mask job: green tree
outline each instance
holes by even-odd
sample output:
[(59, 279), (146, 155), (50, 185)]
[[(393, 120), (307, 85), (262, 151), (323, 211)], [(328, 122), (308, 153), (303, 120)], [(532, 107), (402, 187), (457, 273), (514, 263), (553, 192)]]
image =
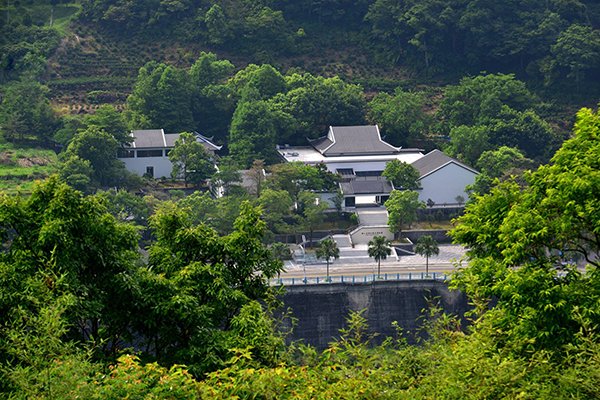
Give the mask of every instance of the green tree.
[[(111, 186), (116, 184), (120, 177), (127, 172), (122, 162), (116, 159), (117, 150), (119, 146), (118, 141), (111, 135), (96, 126), (91, 126), (83, 132), (78, 133), (70, 143), (65, 152), (61, 153), (61, 162), (68, 163), (72, 156), (77, 156), (80, 160), (88, 160), (93, 170), (90, 171), (87, 167), (80, 171), (84, 171), (92, 172), (91, 180), (93, 186)], [(65, 174), (67, 170), (63, 168), (63, 178), (68, 179)], [(78, 169), (83, 165), (77, 163)], [(74, 172), (78, 174), (83, 172)]]
[(410, 164), (395, 159), (386, 163), (386, 166), (382, 174), (382, 176), (386, 177), (388, 181), (391, 181), (396, 189), (414, 190), (420, 188), (420, 182), (418, 182), (419, 176), (419, 171)]
[(428, 270), (428, 265), (429, 257), (439, 254), (439, 248), (437, 242), (430, 236), (421, 236), (418, 240), (415, 246), (415, 253), (426, 257), (426, 277), (429, 277)]
[(462, 78), (459, 85), (455, 86), (450, 85), (446, 87), (443, 99), (440, 103), (440, 114), (453, 126), (465, 125), (470, 126), (485, 123), (490, 119), (496, 117), (501, 110), (503, 104), (517, 111), (523, 111), (531, 107), (535, 99), (523, 82), (515, 79), (513, 75), (493, 74)]
[(405, 92), (398, 88), (392, 96), (384, 92), (378, 95), (368, 103), (368, 118), (371, 123), (379, 125), (386, 141), (396, 146), (415, 146), (416, 142), (423, 139), (429, 133), (433, 120), (424, 110), (426, 99), (422, 94)]
[(189, 130), (193, 123), (189, 77), (186, 71), (152, 61), (141, 68), (135, 83), (132, 94), (127, 99), (129, 125), (135, 129), (147, 129), (160, 127), (168, 132), (179, 132)]
[(84, 122), (87, 127), (95, 126), (103, 130), (114, 137), (120, 144), (127, 144), (133, 141), (123, 117), (112, 105), (104, 104), (98, 108), (94, 114), (89, 114), (84, 118)]
[(242, 177), (238, 167), (236, 163), (226, 159), (221, 159), (218, 167), (218, 171), (214, 173), (211, 179), (211, 184), (215, 187), (222, 191), (225, 196), (229, 195), (233, 188), (238, 184), (242, 182)]
[(233, 33), (228, 25), (226, 17), (222, 9), (218, 4), (214, 4), (206, 13), (204, 17), (204, 21), (206, 25), (209, 43), (218, 45), (223, 44), (234, 37)]
[(298, 162), (271, 165), (269, 169), (270, 175), (266, 181), (266, 186), (276, 190), (286, 190), (295, 201), (300, 191), (332, 191), (336, 189), (341, 176), (329, 172), (325, 164), (321, 163), (313, 166), (304, 164), (299, 162)]
[(385, 260), (392, 252), (392, 248), (390, 247), (390, 243), (385, 236), (374, 236), (372, 240), (368, 242), (368, 255), (376, 260), (378, 264), (378, 278), (380, 275), (380, 264), (381, 260)]
[(189, 223), (194, 226), (201, 224), (212, 226), (212, 223), (219, 213), (218, 205), (209, 192), (203, 192), (195, 191), (194, 193), (181, 199), (177, 202), (177, 206), (182, 209), (187, 213)]
[(600, 63), (600, 32), (588, 26), (573, 24), (565, 31), (560, 33), (556, 42), (551, 48), (551, 50), (559, 65), (571, 69), (567, 77), (574, 78), (577, 86), (577, 91), (579, 91), (580, 83), (584, 78), (585, 70), (597, 67)]
[[(599, 150), (600, 115), (584, 108), (578, 115), (574, 138), (567, 141), (552, 159), (552, 164), (543, 166), (525, 177), (528, 185), (524, 187), (510, 181), (502, 183), (467, 207), (467, 213), (458, 219), (460, 223), (452, 233), (455, 240), (468, 248), (469, 265), (457, 273), (457, 285), (465, 289), (471, 298), (481, 301), (493, 296), (498, 299), (498, 306), (486, 315), (487, 327), (493, 332), (501, 327), (501, 333), (493, 339), (510, 352), (527, 356), (537, 350), (545, 350), (557, 355), (564, 354), (566, 344), (577, 342), (580, 330), (597, 323), (595, 305), (599, 298), (597, 269), (600, 265), (593, 254), (599, 252), (598, 239), (598, 167), (596, 154)], [(580, 254), (588, 265), (588, 274), (581, 274), (570, 259)]]
[(288, 260), (292, 258), (292, 255), (291, 250), (289, 245), (290, 244), (277, 242), (272, 244), (270, 249), (272, 252), (274, 257), (279, 260), (283, 261), (284, 260)]
[(389, 213), (388, 224), (392, 230), (396, 231), (400, 237), (401, 236), (403, 225), (406, 224), (411, 225), (417, 218), (417, 210), (420, 208), (424, 209), (426, 206), (425, 202), (418, 200), (419, 193), (408, 190), (405, 191), (393, 190), (388, 200), (384, 204)]
[(305, 143), (305, 138), (314, 139), (325, 134), (328, 126), (340, 126), (361, 125), (365, 123), (365, 115), (366, 103), (362, 87), (345, 83), (338, 77), (330, 78), (316, 77), (306, 73), (302, 75), (296, 74), (286, 77), (286, 81), (289, 91), (276, 96), (269, 101), (269, 106), (272, 111), (278, 113), (279, 118), (286, 116), (291, 116), (289, 123), (293, 125), (289, 131), (281, 132), (280, 137), (285, 138), (291, 134), (290, 141), (296, 141), (300, 143)]
[[(246, 202), (242, 205), (232, 233), (220, 238), (213, 229), (203, 225), (191, 226), (185, 212), (176, 207), (160, 210), (150, 221), (158, 241), (150, 248), (149, 267), (140, 286), (141, 293), (155, 293), (151, 296), (142, 296), (138, 301), (138, 320), (131, 322), (140, 330), (160, 361), (168, 364), (185, 362), (195, 374), (204, 373), (224, 365), (230, 357), (229, 349), (251, 346), (252, 358), (269, 366), (277, 363), (278, 349), (283, 343), (274, 332), (272, 324), (256, 301), (268, 301), (270, 289), (267, 281), (281, 271), (282, 262), (275, 259), (262, 243), (265, 223), (260, 220), (260, 213)], [(268, 339), (269, 332), (273, 333), (273, 341)]]
[(194, 128), (205, 136), (214, 136), (216, 141), (226, 142), (226, 136), (238, 98), (232, 88), (226, 82), (233, 72), (235, 66), (226, 60), (218, 60), (215, 54), (202, 52), (199, 58), (189, 70), (192, 113)]
[(71, 141), (76, 135), (77, 133), (86, 129), (86, 126), (81, 118), (77, 116), (67, 115), (61, 116), (60, 123), (61, 123), (60, 128), (54, 135), (53, 139), (67, 148)]
[(261, 207), (263, 211), (263, 218), (267, 223), (268, 229), (272, 231), (276, 225), (283, 223), (283, 217), (290, 214), (293, 204), (293, 202), (289, 195), (285, 190), (277, 191), (269, 189), (266, 189), (261, 192), (261, 195), (258, 200), (258, 203)]
[(528, 157), (534, 159), (546, 159), (550, 156), (558, 141), (558, 138), (549, 123), (540, 118), (536, 113), (530, 110), (522, 112), (503, 106), (496, 118), (489, 121), (488, 126), (490, 134), (490, 141), (496, 148), (502, 146), (516, 147), (520, 150)]
[(49, 89), (34, 81), (22, 81), (9, 86), (3, 94), (0, 105), (0, 126), (4, 127), (3, 134), (9, 133), (9, 137), (4, 137), (13, 141), (16, 136), (20, 141), (26, 137), (32, 137), (42, 142), (47, 142), (53, 137), (54, 131), (58, 126), (58, 121), (48, 99)]
[(313, 234), (315, 229), (323, 223), (325, 215), (325, 211), (329, 208), (327, 202), (321, 201), (320, 196), (308, 191), (303, 191), (298, 194), (299, 209), (302, 220), (301, 222), (304, 228), (309, 230), (309, 240), (312, 249), (313, 246)]
[(179, 138), (175, 142), (174, 148), (169, 153), (169, 159), (173, 165), (173, 169), (171, 174), (174, 179), (183, 178), (186, 188), (189, 181), (190, 182), (200, 186), (216, 172), (213, 161), (202, 144), (197, 139), (193, 133), (187, 133), (185, 132), (180, 134)]
[(131, 221), (140, 226), (147, 226), (150, 217), (154, 212), (154, 208), (151, 199), (156, 200), (153, 196), (141, 197), (123, 190), (116, 193), (113, 191), (109, 191), (101, 193), (107, 200), (107, 211), (116, 218), (123, 222), (127, 222)]
[(138, 254), (138, 235), (133, 227), (120, 223), (106, 212), (106, 202), (100, 197), (83, 196), (53, 176), (35, 187), (30, 197), (3, 195), (0, 199), (0, 235), (5, 250), (0, 257), (1, 270), (0, 323), (6, 327), (8, 320), (18, 309), (35, 312), (47, 289), (55, 300), (63, 295), (70, 296), (73, 301), (64, 311), (69, 325), (69, 337), (82, 342), (91, 341), (101, 349), (109, 353), (119, 347), (129, 336), (130, 308), (123, 309), (122, 305), (133, 302), (129, 284), (136, 280)]
[(337, 248), (337, 244), (330, 238), (320, 241), (319, 247), (315, 251), (316, 256), (319, 258), (323, 258), (326, 260), (327, 268), (327, 280), (330, 281), (329, 274), (329, 267), (331, 259), (338, 259), (340, 252), (339, 248)]
[(507, 179), (520, 176), (529, 168), (533, 165), (533, 161), (525, 157), (518, 149), (505, 146), (501, 146), (498, 150), (483, 152), (476, 165), (481, 173), (476, 178), (475, 184), (468, 186), (467, 190), (482, 195), (489, 192), (496, 179), (503, 181)]
[(340, 189), (338, 188), (335, 195), (331, 199), (336, 210), (337, 214), (338, 224), (338, 228), (343, 209), (345, 196), (344, 195)]
[(482, 153), (493, 148), (490, 142), (490, 130), (488, 126), (480, 125), (471, 127), (464, 125), (452, 128), (449, 135), (451, 139), (450, 145), (444, 149), (450, 155), (469, 165), (474, 166)]
[(262, 100), (267, 100), (280, 93), (285, 93), (287, 90), (287, 85), (283, 76), (274, 68), (271, 65), (265, 64), (252, 72), (247, 85), (251, 88), (256, 89), (259, 95)]
[(61, 179), (73, 188), (87, 194), (91, 191), (91, 181), (94, 174), (94, 170), (89, 160), (82, 159), (77, 155), (73, 154), (67, 158), (63, 158), (60, 163), (58, 174)]
[(263, 159), (270, 163), (276, 160), (275, 145), (276, 132), (274, 116), (269, 109), (264, 101), (254, 101), (252, 102), (240, 102), (234, 114), (231, 124), (229, 139), (229, 150), (233, 159), (243, 166), (250, 166), (255, 159)]

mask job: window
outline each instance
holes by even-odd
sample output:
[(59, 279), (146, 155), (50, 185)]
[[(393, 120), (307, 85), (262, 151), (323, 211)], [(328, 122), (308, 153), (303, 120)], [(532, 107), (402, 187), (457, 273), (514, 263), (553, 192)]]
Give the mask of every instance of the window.
[(129, 150), (121, 148), (119, 148), (117, 152), (117, 157), (120, 158), (134, 158), (135, 156), (135, 151), (133, 150)]
[(147, 166), (146, 169), (146, 174), (144, 175), (147, 175), (151, 177), (154, 177), (154, 167), (152, 166)]
[(354, 196), (350, 196), (345, 198), (345, 207), (355, 207), (355, 198)]
[(137, 153), (137, 158), (154, 157), (162, 157), (163, 155), (163, 150), (138, 150)]

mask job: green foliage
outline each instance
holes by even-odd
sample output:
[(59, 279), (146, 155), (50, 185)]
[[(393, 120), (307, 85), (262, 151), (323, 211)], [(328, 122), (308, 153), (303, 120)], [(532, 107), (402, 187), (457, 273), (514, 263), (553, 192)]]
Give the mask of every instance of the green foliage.
[(445, 95), (440, 104), (440, 114), (453, 126), (485, 124), (488, 120), (496, 118), (501, 111), (503, 104), (514, 110), (523, 111), (531, 107), (535, 99), (523, 82), (515, 79), (514, 75), (494, 74), (477, 76), (473, 78), (469, 77), (462, 78), (458, 86), (448, 86), (445, 91)]
[(188, 130), (193, 123), (189, 77), (185, 71), (152, 61), (141, 68), (132, 93), (127, 102), (128, 107), (131, 111), (129, 124), (133, 129), (155, 128), (159, 127), (168, 132), (178, 132)]
[(238, 165), (230, 160), (225, 159), (221, 159), (218, 167), (218, 171), (214, 173), (211, 179), (211, 185), (223, 191), (223, 195), (227, 196), (231, 194), (235, 187), (242, 189), (239, 185), (243, 179), (239, 171)]
[(420, 188), (420, 182), (418, 182), (419, 172), (415, 167), (405, 162), (395, 159), (386, 163), (386, 166), (382, 174), (382, 176), (386, 177), (388, 181), (391, 181), (396, 189), (414, 190)]
[(100, 192), (99, 196), (104, 196), (107, 200), (108, 212), (121, 221), (126, 222), (130, 221), (139, 226), (146, 226), (150, 217), (154, 212), (154, 202), (157, 200), (151, 195), (143, 197), (135, 195), (124, 190), (122, 190), (115, 194), (114, 191)]
[(323, 258), (326, 260), (327, 268), (327, 279), (329, 279), (329, 270), (330, 260), (339, 258), (340, 251), (335, 242), (330, 238), (328, 238), (323, 240), (319, 243), (319, 247), (316, 249), (315, 254), (318, 258)]
[(103, 130), (110, 135), (112, 135), (121, 145), (129, 143), (133, 141), (123, 117), (114, 107), (108, 104), (104, 104), (99, 107), (94, 114), (89, 114), (84, 118), (84, 122), (87, 127), (95, 126)]
[(424, 95), (420, 93), (410, 93), (397, 89), (393, 96), (383, 92), (370, 101), (368, 105), (368, 118), (371, 123), (378, 125), (381, 129), (386, 141), (396, 146), (410, 147), (415, 145), (419, 140), (423, 140), (430, 131), (433, 122), (431, 116), (425, 113), (424, 108), (426, 100)]
[(495, 179), (499, 179), (503, 181), (510, 178), (515, 178), (522, 175), (524, 171), (534, 164), (530, 159), (526, 158), (515, 148), (503, 146), (497, 150), (483, 152), (477, 162), (477, 167), (482, 174), (476, 176), (476, 183), (467, 187), (467, 190), (481, 195), (489, 193)]
[(187, 212), (189, 216), (189, 222), (193, 225), (205, 224), (210, 225), (210, 218), (216, 216), (215, 211), (217, 211), (217, 205), (211, 194), (208, 192), (202, 192), (196, 191), (188, 196), (184, 197), (177, 202), (178, 207), (179, 207)]
[(2, 130), (2, 134), (5, 140), (10, 140), (14, 142), (16, 139), (21, 140), (25, 138), (35, 138), (41, 142), (46, 143), (51, 139), (58, 124), (54, 111), (51, 107), (48, 98), (48, 88), (34, 81), (22, 81), (9, 86), (3, 95), (0, 110), (0, 126), (3, 126)]
[(387, 240), (385, 236), (374, 236), (372, 240), (368, 242), (368, 255), (376, 260), (378, 264), (378, 277), (380, 274), (380, 264), (381, 260), (385, 260), (392, 252), (392, 248), (390, 246), (391, 243)]
[(234, 114), (231, 124), (229, 139), (229, 149), (231, 157), (242, 166), (250, 166), (255, 159), (263, 159), (270, 163), (276, 161), (275, 145), (276, 133), (275, 116), (269, 109), (267, 105), (264, 101), (254, 101), (252, 102), (240, 102)]
[(270, 249), (272, 252), (274, 257), (279, 260), (288, 260), (292, 259), (292, 253), (289, 245), (290, 244), (277, 242), (272, 244)]
[[(111, 135), (94, 125), (84, 131), (77, 134), (64, 152), (60, 154), (61, 168), (61, 174), (64, 179), (71, 180), (76, 184), (83, 188), (88, 186), (85, 177), (86, 175), (94, 187), (118, 185), (121, 180), (127, 173), (125, 169), (124, 164), (115, 157), (119, 144), (117, 140)], [(76, 175), (71, 179), (71, 174)]]
[(301, 220), (300, 222), (304, 228), (309, 230), (310, 235), (309, 240), (312, 249), (313, 243), (313, 232), (323, 221), (325, 216), (325, 212), (329, 207), (327, 201), (321, 201), (320, 195), (315, 195), (313, 192), (303, 191), (298, 193), (298, 207)]
[(178, 139), (175, 142), (174, 147), (169, 153), (169, 159), (173, 166), (171, 175), (174, 179), (183, 178), (186, 188), (188, 182), (201, 186), (216, 172), (212, 158), (193, 133), (187, 133), (185, 132), (180, 134)]
[(339, 174), (334, 174), (328, 171), (326, 165), (322, 163), (313, 166), (304, 164), (300, 162), (276, 164), (269, 168), (270, 175), (266, 180), (265, 185), (269, 188), (276, 190), (283, 190), (287, 191), (292, 199), (297, 200), (299, 191), (312, 191), (321, 192), (332, 191), (336, 189), (340, 178)]
[[(126, 283), (135, 272), (138, 253), (137, 235), (134, 228), (121, 224), (113, 217), (107, 214), (104, 201), (97, 197), (84, 197), (54, 177), (36, 186), (30, 197), (10, 196), (4, 195), (0, 200), (0, 234), (6, 250), (1, 257), (3, 285), (0, 306), (1, 324), (8, 324), (7, 320), (20, 308), (27, 310), (43, 301), (39, 292), (47, 288), (54, 294), (66, 293), (74, 298), (74, 304), (68, 308), (66, 317), (73, 334), (81, 341), (91, 340), (99, 345), (104, 339), (112, 341), (105, 346), (107, 351), (116, 348), (127, 335), (128, 310), (123, 310), (120, 305), (131, 301)], [(29, 288), (30, 283), (38, 280), (38, 286)]]
[(561, 66), (569, 68), (570, 72), (567, 76), (575, 79), (577, 86), (577, 90), (579, 90), (580, 82), (584, 79), (585, 70), (600, 66), (600, 32), (584, 25), (575, 24), (570, 26), (567, 30), (560, 33), (556, 42), (551, 48), (553, 55), (556, 59), (556, 63)]
[[(306, 73), (302, 75), (296, 73), (286, 77), (286, 81), (289, 88), (288, 92), (275, 96), (270, 102), (270, 108), (281, 116), (291, 116), (290, 121), (292, 136), (290, 141), (305, 144), (305, 138), (314, 139), (325, 134), (328, 126), (341, 126), (360, 125), (364, 124), (366, 103), (361, 86), (344, 83), (339, 77), (330, 78), (316, 77)], [(279, 135), (285, 140), (291, 134), (283, 132)]]
[(550, 125), (529, 108), (533, 106), (535, 98), (527, 89), (523, 82), (514, 79), (513, 75), (483, 75), (473, 78), (463, 78), (459, 86), (447, 86), (444, 97), (440, 104), (440, 115), (445, 119), (446, 127), (450, 132), (451, 143), (446, 149), (451, 154), (467, 164), (474, 165), (483, 152), (497, 149), (502, 146), (516, 147), (528, 157), (546, 161), (558, 142), (558, 136), (552, 129)]
[[(467, 214), (457, 220), (461, 223), (452, 233), (456, 241), (468, 246), (469, 267), (459, 270), (456, 283), (475, 299), (498, 298), (498, 307), (486, 315), (486, 328), (498, 332), (492, 336), (495, 343), (515, 354), (530, 354), (542, 350), (550, 352), (554, 357), (564, 356), (565, 345), (577, 343), (578, 334), (584, 326), (594, 326), (598, 323), (596, 305), (598, 297), (597, 262), (592, 255), (598, 251), (597, 231), (598, 168), (595, 154), (598, 150), (599, 115), (585, 109), (578, 114), (574, 138), (566, 142), (553, 158), (553, 163), (525, 176), (528, 186), (524, 187), (509, 181), (499, 185), (467, 207)], [(582, 275), (571, 258), (578, 254), (583, 257), (589, 269)]]
[(416, 245), (414, 249), (415, 253), (426, 257), (426, 274), (428, 277), (428, 261), (431, 256), (439, 254), (439, 250), (437, 242), (430, 236), (421, 236), (418, 240)]
[(288, 192), (281, 190), (278, 191), (270, 189), (264, 189), (261, 194), (258, 200), (258, 203), (261, 207), (263, 211), (263, 219), (267, 222), (267, 226), (269, 230), (273, 231), (276, 225), (283, 223), (283, 217), (290, 214), (294, 203)]
[(270, 319), (261, 316), (261, 306), (251, 303), (255, 300), (265, 300), (269, 291), (267, 280), (280, 272), (281, 265), (262, 244), (264, 225), (257, 210), (244, 203), (230, 235), (220, 238), (213, 229), (203, 225), (190, 226), (189, 220), (183, 211), (174, 207), (161, 210), (150, 221), (158, 241), (150, 248), (149, 266), (139, 287), (142, 293), (160, 293), (160, 296), (143, 296), (139, 300), (138, 320), (134, 322), (143, 333), (148, 346), (152, 346), (155, 357), (164, 363), (186, 362), (197, 375), (221, 367), (228, 356), (228, 350), (239, 345), (254, 346), (252, 354), (263, 363), (273, 363), (281, 343), (276, 334), (272, 332), (273, 341), (262, 335), (262, 348), (256, 335), (265, 333), (250, 328), (244, 329), (247, 323), (266, 330), (273, 329)]
[(389, 198), (384, 205), (389, 212), (388, 223), (391, 229), (397, 232), (401, 236), (404, 223), (410, 225), (417, 220), (417, 210), (426, 208), (426, 204), (422, 201), (418, 201), (419, 193), (408, 190), (405, 191), (393, 190)]

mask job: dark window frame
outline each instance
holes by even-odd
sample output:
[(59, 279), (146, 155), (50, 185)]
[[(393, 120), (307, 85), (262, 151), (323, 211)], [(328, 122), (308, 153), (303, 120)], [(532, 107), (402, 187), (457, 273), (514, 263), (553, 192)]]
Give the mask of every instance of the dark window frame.
[(163, 157), (164, 153), (162, 149), (158, 150), (137, 150), (137, 158), (146, 158), (159, 157)]

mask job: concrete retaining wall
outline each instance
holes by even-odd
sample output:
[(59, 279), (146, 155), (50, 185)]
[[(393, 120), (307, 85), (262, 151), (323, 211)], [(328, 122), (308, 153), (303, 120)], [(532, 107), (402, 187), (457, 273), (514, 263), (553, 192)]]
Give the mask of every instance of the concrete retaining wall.
[(427, 299), (439, 297), (439, 304), (446, 312), (462, 316), (469, 308), (466, 295), (458, 291), (449, 291), (446, 283), (431, 280), (421, 281), (385, 281), (362, 284), (331, 284), (287, 286), (283, 296), (284, 308), (292, 308), (292, 316), (297, 319), (297, 323), (288, 339), (289, 341), (302, 339), (304, 343), (322, 350), (336, 337), (340, 336), (339, 329), (347, 327), (346, 320), (350, 311), (367, 310), (362, 314), (368, 321), (371, 333), (380, 333), (374, 343), (381, 343), (387, 336), (395, 336), (395, 330), (392, 326), (392, 321), (397, 321), (409, 342), (413, 344), (420, 333), (416, 331), (422, 324), (420, 318), (424, 315), (421, 311), (428, 308)]

